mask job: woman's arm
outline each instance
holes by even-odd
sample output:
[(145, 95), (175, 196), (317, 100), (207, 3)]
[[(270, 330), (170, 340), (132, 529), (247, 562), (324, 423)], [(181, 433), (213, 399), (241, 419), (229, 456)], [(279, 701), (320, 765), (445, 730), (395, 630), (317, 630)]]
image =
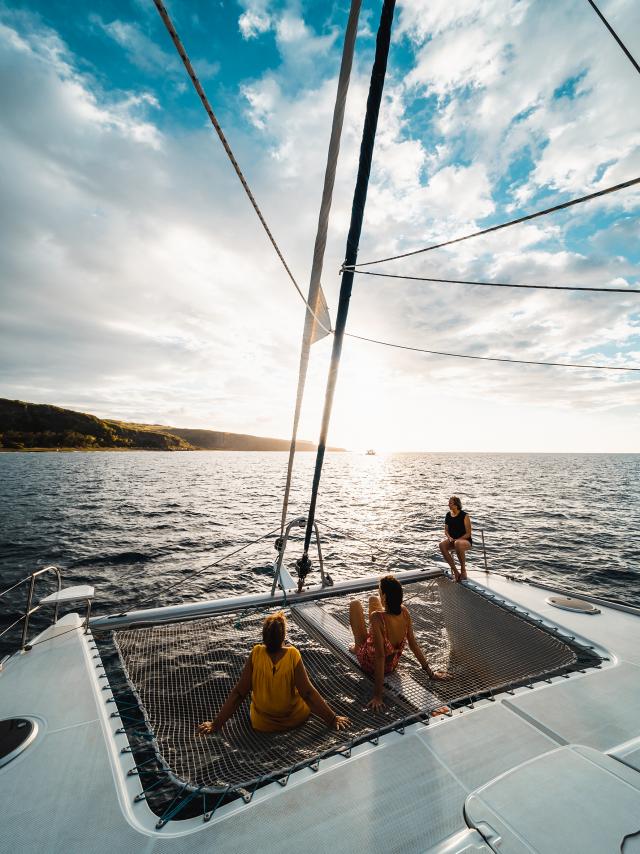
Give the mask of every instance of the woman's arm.
[(470, 518), (467, 513), (464, 518), (465, 530), (465, 538), (469, 541), (471, 538), (472, 531), (471, 526), (471, 522)]
[(198, 734), (202, 735), (211, 733), (221, 729), (230, 717), (231, 718), (250, 691), (252, 684), (252, 656), (250, 655), (246, 662), (242, 673), (239, 680), (227, 697), (219, 713), (213, 721), (205, 721), (198, 726)]
[(349, 719), (343, 716), (337, 715), (325, 701), (309, 679), (304, 663), (300, 660), (295, 668), (294, 673), (295, 686), (303, 700), (309, 705), (311, 711), (323, 720), (329, 728), (339, 730), (345, 728), (349, 725)]
[(431, 679), (445, 679), (449, 677), (449, 674), (443, 671), (434, 671), (428, 663), (423, 653), (421, 648), (416, 639), (413, 630), (411, 616), (406, 608), (404, 608), (405, 615), (408, 620), (407, 638), (410, 649), (416, 657), (422, 668)]
[(374, 644), (375, 657), (374, 670), (374, 695), (368, 706), (375, 710), (383, 706), (384, 675), (385, 655), (384, 639), (381, 622), (383, 619), (381, 612), (374, 612), (370, 618), (370, 623)]

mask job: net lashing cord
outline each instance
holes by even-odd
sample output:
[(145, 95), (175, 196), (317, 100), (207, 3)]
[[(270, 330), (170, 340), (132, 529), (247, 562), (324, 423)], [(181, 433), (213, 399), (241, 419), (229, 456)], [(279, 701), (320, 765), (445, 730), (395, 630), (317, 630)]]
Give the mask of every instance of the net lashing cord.
[[(361, 0), (352, 0), (345, 36), (330, 138), (321, 204), (315, 241), (307, 304), (316, 307), (318, 299), (322, 294), (320, 281), (322, 273), (330, 213), (345, 110), (359, 19)], [(314, 319), (310, 313), (306, 311), (301, 346), (298, 382), (284, 493), (281, 516), (280, 538), (283, 537), (287, 514), (299, 423), (303, 399), (311, 347), (315, 340), (314, 329)]]
[[(260, 641), (264, 612), (250, 611), (182, 624), (117, 632), (114, 637), (125, 673), (149, 721), (158, 765), (171, 773), (174, 783), (211, 793), (244, 794), (271, 780), (286, 780), (294, 770), (316, 764), (323, 757), (340, 752), (348, 754), (353, 746), (367, 740), (376, 740), (383, 732), (397, 730), (418, 719), (428, 721), (429, 711), (444, 703), (454, 707), (545, 678), (600, 663), (600, 659), (591, 651), (541, 628), (537, 623), (472, 590), (442, 578), (405, 586), (414, 631), (433, 669), (449, 670), (453, 678), (446, 681), (431, 681), (406, 649), (398, 666), (410, 679), (404, 680), (402, 697), (385, 691), (385, 707), (377, 714), (365, 709), (372, 692), (372, 682), (346, 655), (301, 628), (289, 611), (289, 641), (299, 649), (312, 682), (337, 713), (349, 716), (352, 726), (346, 731), (334, 732), (313, 715), (302, 727), (287, 733), (266, 734), (253, 731), (249, 718), (249, 703), (246, 699), (220, 735), (197, 737), (197, 724), (214, 716), (238, 679), (253, 644)], [(321, 604), (341, 625), (348, 625), (348, 599), (338, 596)], [(433, 703), (428, 709), (421, 705), (426, 690), (433, 693)]]
[(327, 327), (308, 302), (289, 267), (262, 213), (216, 117), (171, 19), (162, 1), (158, 0), (153, 0), (159, 14), (170, 36), (209, 118), (238, 177), (244, 189), (247, 196), (288, 276), (305, 305), (307, 310), (313, 317), (318, 326), (327, 334), (331, 334), (331, 329)]

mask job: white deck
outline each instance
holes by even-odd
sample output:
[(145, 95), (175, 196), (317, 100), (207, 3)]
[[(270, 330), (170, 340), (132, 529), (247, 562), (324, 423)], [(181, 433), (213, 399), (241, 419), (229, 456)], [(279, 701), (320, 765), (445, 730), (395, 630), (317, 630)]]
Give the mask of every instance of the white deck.
[[(504, 597), (586, 639), (612, 660), (601, 669), (516, 692), (445, 718), (383, 737), (378, 746), (364, 745), (354, 750), (350, 759), (334, 757), (321, 763), (317, 774), (307, 769), (292, 776), (286, 789), (274, 784), (258, 791), (249, 805), (235, 802), (220, 809), (207, 825), (201, 818), (171, 823), (156, 832), (155, 819), (145, 802), (133, 804), (141, 782), (125, 773), (134, 765), (131, 755), (119, 752), (127, 745), (126, 735), (113, 735), (120, 722), (109, 717), (112, 709), (91, 643), (73, 614), (58, 622), (54, 637), (9, 660), (0, 674), (0, 718), (23, 715), (36, 718), (42, 726), (33, 746), (0, 770), (2, 848), (15, 854), (41, 852), (197, 852), (314, 851), (351, 852), (477, 852), (493, 850), (465, 823), (464, 804), (470, 794), (504, 773), (568, 744), (579, 744), (613, 756), (625, 763), (624, 773), (633, 780), (640, 769), (640, 617), (605, 608), (596, 616), (573, 614), (546, 606), (547, 591), (480, 572), (471, 576)], [(606, 811), (606, 803), (580, 816), (583, 838), (590, 838), (584, 825)], [(544, 825), (548, 811), (532, 796), (529, 805), (534, 818)], [(511, 837), (503, 837), (496, 851), (521, 851)], [(563, 843), (563, 854), (572, 854), (571, 845)], [(526, 849), (557, 853), (555, 848)]]

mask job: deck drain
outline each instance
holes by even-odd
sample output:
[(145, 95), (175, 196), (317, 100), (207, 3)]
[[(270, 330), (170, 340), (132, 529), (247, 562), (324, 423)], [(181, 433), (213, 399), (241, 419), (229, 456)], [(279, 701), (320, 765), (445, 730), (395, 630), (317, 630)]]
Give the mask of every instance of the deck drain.
[(35, 739), (38, 731), (38, 726), (37, 722), (28, 718), (12, 718), (0, 720), (0, 767), (4, 766), (21, 754)]

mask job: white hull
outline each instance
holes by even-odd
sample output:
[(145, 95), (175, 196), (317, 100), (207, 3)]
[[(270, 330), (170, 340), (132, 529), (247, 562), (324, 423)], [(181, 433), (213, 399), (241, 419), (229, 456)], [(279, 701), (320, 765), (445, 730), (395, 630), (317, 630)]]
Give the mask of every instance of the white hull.
[[(114, 709), (91, 637), (81, 632), (79, 618), (69, 614), (41, 636), (51, 639), (9, 659), (0, 675), (0, 718), (27, 716), (41, 724), (35, 741), (18, 757), (0, 769), (3, 850), (17, 854), (37, 852), (197, 852), (314, 851), (411, 852), (532, 851), (603, 854), (610, 841), (618, 852), (624, 836), (640, 828), (640, 774), (640, 615), (603, 606), (596, 616), (560, 611), (546, 604), (549, 590), (474, 571), (470, 579), (595, 647), (608, 661), (598, 670), (562, 677), (457, 711), (452, 715), (381, 737), (378, 745), (366, 744), (355, 747), (349, 759), (338, 755), (322, 761), (316, 773), (308, 768), (292, 775), (285, 789), (275, 783), (258, 790), (249, 805), (237, 800), (219, 808), (207, 824), (200, 817), (171, 823), (156, 831), (157, 818), (144, 801), (133, 801), (142, 788), (137, 775), (128, 775), (134, 764), (125, 734), (114, 734), (121, 722), (110, 716)], [(580, 787), (561, 778), (567, 772), (601, 792), (599, 804), (576, 802)], [(504, 805), (504, 793), (525, 785), (530, 796)], [(477, 790), (511, 771), (504, 784)], [(566, 745), (580, 745), (598, 753), (580, 752)], [(629, 852), (638, 837), (627, 839)], [(534, 828), (518, 824), (532, 819)], [(474, 822), (486, 836), (467, 825)]]

